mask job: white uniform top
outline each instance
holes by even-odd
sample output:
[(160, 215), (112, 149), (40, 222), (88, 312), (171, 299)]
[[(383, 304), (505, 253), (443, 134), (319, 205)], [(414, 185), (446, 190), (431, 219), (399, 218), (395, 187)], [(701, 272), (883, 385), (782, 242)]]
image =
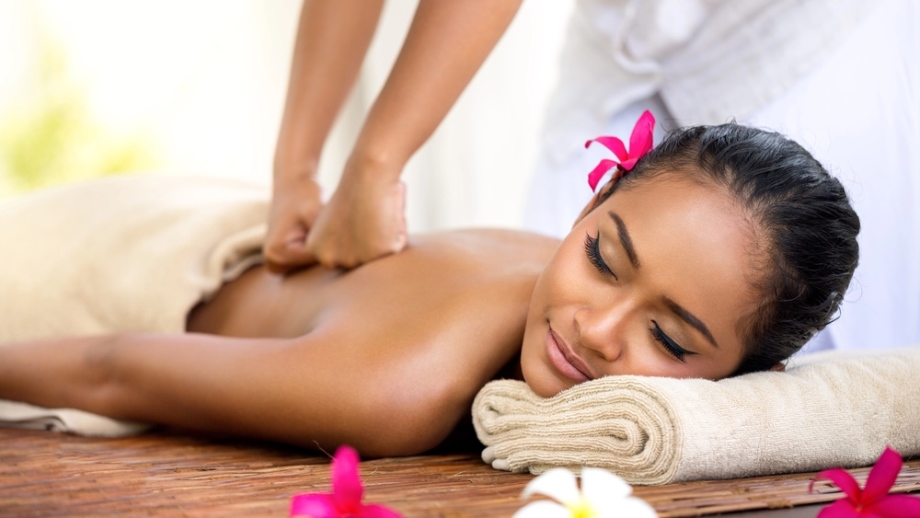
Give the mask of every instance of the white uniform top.
[(558, 236), (565, 234), (591, 194), (585, 176), (606, 153), (599, 145), (584, 151), (584, 141), (602, 134), (627, 138), (642, 109), (651, 109), (659, 122), (656, 141), (669, 129), (686, 125), (723, 123), (732, 120), (780, 131), (803, 145), (845, 184), (862, 222), (860, 264), (839, 318), (821, 338), (822, 345), (843, 348), (879, 348), (920, 342), (920, 60), (920, 1), (898, 0), (876, 2), (767, 0), (580, 0), (572, 19), (562, 57), (560, 81), (549, 108), (542, 137), (542, 152), (532, 185), (525, 220), (526, 228)]

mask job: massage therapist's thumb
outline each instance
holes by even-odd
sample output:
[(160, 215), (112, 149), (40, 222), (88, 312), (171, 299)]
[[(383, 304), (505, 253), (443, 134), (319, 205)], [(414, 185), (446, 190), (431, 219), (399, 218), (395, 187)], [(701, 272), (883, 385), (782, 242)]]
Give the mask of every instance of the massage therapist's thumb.
[(305, 236), (302, 232), (300, 235), (293, 235), (287, 239), (279, 240), (267, 240), (263, 252), (267, 268), (273, 273), (284, 274), (316, 263), (316, 259), (306, 246), (306, 241)]
[(406, 192), (407, 188), (404, 182), (400, 181), (397, 185), (396, 190), (396, 204), (398, 208), (396, 216), (398, 218), (397, 223), (397, 233), (394, 245), (393, 252), (397, 253), (403, 250), (408, 245), (408, 234), (406, 214)]

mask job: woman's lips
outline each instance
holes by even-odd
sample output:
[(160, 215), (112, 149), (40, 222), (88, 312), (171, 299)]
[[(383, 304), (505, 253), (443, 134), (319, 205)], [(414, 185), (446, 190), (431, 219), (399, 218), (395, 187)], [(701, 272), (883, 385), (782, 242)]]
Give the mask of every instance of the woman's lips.
[(573, 353), (566, 343), (550, 328), (547, 334), (546, 345), (547, 353), (549, 360), (556, 369), (564, 376), (578, 383), (586, 381), (594, 378), (587, 367), (581, 359)]

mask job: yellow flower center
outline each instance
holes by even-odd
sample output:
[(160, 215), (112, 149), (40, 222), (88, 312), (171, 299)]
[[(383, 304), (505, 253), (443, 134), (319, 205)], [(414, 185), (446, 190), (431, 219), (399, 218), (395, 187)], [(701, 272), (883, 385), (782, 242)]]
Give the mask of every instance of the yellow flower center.
[(567, 506), (570, 513), (571, 518), (591, 518), (597, 515), (596, 512), (589, 502), (582, 500), (575, 504)]

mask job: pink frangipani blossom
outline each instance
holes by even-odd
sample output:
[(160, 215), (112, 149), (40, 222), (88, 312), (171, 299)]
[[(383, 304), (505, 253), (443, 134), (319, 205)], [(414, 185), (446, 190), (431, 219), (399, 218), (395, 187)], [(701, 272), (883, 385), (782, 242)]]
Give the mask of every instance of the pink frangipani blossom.
[(864, 489), (860, 488), (857, 482), (849, 472), (840, 468), (821, 471), (810, 484), (809, 491), (810, 493), (816, 480), (828, 479), (846, 494), (846, 498), (842, 498), (823, 508), (816, 518), (897, 518), (920, 517), (920, 498), (904, 495), (888, 495), (902, 467), (902, 460), (900, 454), (889, 446), (884, 451), (870, 472)]
[(602, 136), (585, 142), (586, 149), (593, 142), (597, 142), (609, 149), (619, 160), (604, 159), (588, 174), (588, 182), (593, 191), (596, 190), (597, 185), (606, 172), (616, 166), (618, 170), (616, 174), (622, 175), (626, 171), (630, 171), (639, 159), (652, 149), (655, 119), (649, 110), (645, 110), (637, 121), (632, 131), (628, 150), (620, 138), (609, 136)]
[(332, 493), (308, 493), (295, 495), (291, 500), (290, 517), (329, 518), (401, 518), (400, 514), (386, 507), (372, 504), (366, 505), (362, 503), (363, 487), (358, 471), (359, 458), (357, 452), (349, 446), (341, 446), (334, 455), (332, 462)]

